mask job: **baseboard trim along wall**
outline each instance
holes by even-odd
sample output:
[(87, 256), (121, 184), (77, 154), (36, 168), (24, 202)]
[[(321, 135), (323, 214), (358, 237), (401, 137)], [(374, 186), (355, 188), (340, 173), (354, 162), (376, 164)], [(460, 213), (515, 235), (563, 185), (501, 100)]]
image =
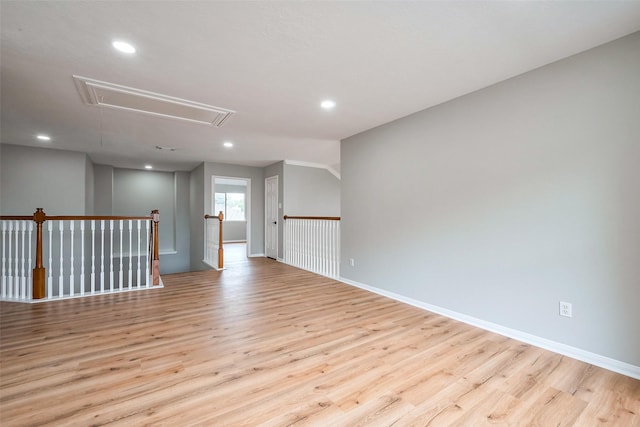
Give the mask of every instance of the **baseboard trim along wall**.
[(340, 281), (346, 284), (360, 288), (425, 310), (492, 332), (563, 355), (640, 380), (640, 367), (557, 342), (476, 318), (401, 295), (341, 277)]
[(250, 254), (247, 256), (251, 258), (256, 257), (263, 257), (267, 256), (263, 253), (252, 254), (254, 253)]

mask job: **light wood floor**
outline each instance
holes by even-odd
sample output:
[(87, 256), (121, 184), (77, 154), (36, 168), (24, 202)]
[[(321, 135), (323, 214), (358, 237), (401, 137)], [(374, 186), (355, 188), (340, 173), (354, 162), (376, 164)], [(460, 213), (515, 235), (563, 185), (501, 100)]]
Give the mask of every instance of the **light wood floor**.
[(507, 425), (512, 426), (640, 426), (640, 381), (614, 373), (441, 317), (262, 257), (235, 264), (226, 271), (163, 275), (164, 289), (36, 304), (2, 303), (0, 424), (5, 427), (27, 425), (185, 425), (240, 426), (244, 425), (387, 426)]

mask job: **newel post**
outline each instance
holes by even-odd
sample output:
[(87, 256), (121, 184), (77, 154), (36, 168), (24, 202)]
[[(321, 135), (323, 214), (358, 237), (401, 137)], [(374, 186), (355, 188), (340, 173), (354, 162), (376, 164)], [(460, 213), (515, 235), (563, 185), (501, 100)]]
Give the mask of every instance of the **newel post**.
[(224, 262), (223, 239), (223, 223), (224, 215), (222, 211), (220, 211), (218, 216), (219, 222), (219, 238), (218, 261), (218, 268), (221, 269), (224, 267)]
[(36, 264), (33, 270), (32, 295), (32, 299), (41, 299), (45, 297), (45, 279), (46, 275), (42, 260), (42, 225), (46, 219), (46, 214), (43, 210), (43, 208), (37, 208), (36, 212), (33, 215), (33, 220), (36, 224)]
[(159, 254), (159, 236), (158, 232), (159, 224), (159, 210), (153, 210), (151, 213), (153, 224), (153, 229), (152, 233), (153, 237), (152, 272), (152, 285), (156, 286), (159, 285), (159, 277), (160, 275), (159, 271), (160, 267)]

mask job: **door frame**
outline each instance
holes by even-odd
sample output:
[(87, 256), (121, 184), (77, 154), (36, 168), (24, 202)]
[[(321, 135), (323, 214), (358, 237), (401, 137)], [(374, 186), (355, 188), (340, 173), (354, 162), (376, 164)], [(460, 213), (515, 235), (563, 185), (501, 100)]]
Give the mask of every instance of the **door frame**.
[(251, 178), (228, 176), (212, 175), (211, 207), (210, 208), (214, 216), (218, 212), (214, 212), (215, 208), (216, 179), (228, 179), (232, 180), (245, 181), (246, 183), (245, 211), (246, 219), (246, 256), (251, 257), (250, 247), (251, 249)]

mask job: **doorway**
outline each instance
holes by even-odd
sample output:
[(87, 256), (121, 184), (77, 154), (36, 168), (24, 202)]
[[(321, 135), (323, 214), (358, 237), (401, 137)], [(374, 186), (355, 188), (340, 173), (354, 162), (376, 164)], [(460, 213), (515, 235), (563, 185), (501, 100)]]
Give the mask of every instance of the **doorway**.
[[(227, 258), (226, 253), (228, 245), (237, 244), (234, 249), (241, 248), (245, 258), (250, 256), (251, 238), (251, 217), (250, 213), (251, 189), (251, 178), (226, 177), (222, 176), (212, 176), (212, 199), (211, 206), (213, 214), (216, 215), (222, 210), (224, 217), (222, 226), (223, 234), (223, 248), (225, 252), (225, 259)], [(234, 250), (235, 256), (238, 256), (238, 251)]]

